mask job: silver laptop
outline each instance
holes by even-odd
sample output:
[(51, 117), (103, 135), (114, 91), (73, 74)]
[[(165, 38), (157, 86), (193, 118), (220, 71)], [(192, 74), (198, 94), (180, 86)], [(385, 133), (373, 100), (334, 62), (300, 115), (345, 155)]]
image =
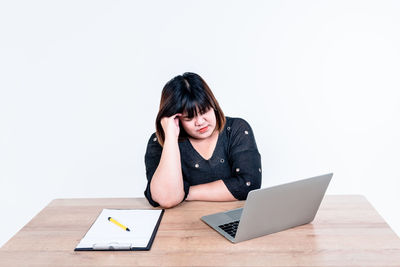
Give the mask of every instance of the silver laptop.
[(309, 223), (313, 220), (316, 214), (333, 174), (332, 173), (267, 188), (254, 190), (249, 192), (247, 199), (243, 208), (231, 210), (202, 217), (201, 219), (211, 227), (230, 241), (235, 243), (277, 232), (297, 226)]

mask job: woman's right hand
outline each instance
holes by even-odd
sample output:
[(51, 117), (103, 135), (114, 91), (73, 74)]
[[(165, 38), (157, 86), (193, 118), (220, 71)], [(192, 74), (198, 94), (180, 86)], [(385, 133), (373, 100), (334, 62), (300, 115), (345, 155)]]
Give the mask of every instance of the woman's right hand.
[(179, 117), (183, 116), (182, 115), (181, 113), (177, 113), (170, 117), (163, 117), (161, 120), (161, 125), (164, 131), (165, 135), (165, 139), (172, 137), (176, 139), (178, 138), (180, 130), (179, 123)]

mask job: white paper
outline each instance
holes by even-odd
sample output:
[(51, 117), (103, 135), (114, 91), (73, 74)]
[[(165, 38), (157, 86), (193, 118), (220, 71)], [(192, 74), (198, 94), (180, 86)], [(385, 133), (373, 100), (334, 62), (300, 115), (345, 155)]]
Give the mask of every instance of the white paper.
[[(162, 210), (127, 210), (107, 209), (103, 209), (101, 213), (84, 237), (80, 242), (76, 248), (94, 248), (92, 247), (105, 248), (111, 246), (116, 249), (120, 249), (127, 246), (134, 247), (147, 247)], [(108, 220), (108, 217), (111, 217), (117, 221), (130, 229), (130, 231), (125, 230)]]

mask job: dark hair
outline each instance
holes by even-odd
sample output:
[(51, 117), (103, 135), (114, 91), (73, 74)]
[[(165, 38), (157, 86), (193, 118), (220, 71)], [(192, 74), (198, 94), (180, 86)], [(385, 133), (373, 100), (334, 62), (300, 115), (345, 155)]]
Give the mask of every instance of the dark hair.
[[(165, 140), (165, 135), (161, 123), (161, 119), (165, 117), (170, 117), (177, 113), (187, 113), (188, 119), (197, 116), (197, 113), (204, 114), (211, 108), (213, 109), (216, 117), (216, 128), (220, 133), (223, 129), (226, 121), (224, 114), (219, 105), (208, 85), (198, 74), (187, 72), (182, 75), (179, 75), (167, 82), (162, 91), (162, 92), (159, 110), (156, 120), (156, 132), (157, 138), (160, 144), (163, 145)], [(181, 140), (188, 136), (188, 135), (180, 124), (180, 129), (179, 140)]]

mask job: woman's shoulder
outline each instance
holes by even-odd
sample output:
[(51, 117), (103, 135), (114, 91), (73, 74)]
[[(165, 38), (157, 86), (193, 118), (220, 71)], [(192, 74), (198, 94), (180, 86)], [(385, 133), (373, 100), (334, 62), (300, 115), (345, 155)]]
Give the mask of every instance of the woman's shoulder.
[(226, 117), (226, 129), (234, 131), (243, 129), (247, 128), (251, 128), (250, 125), (245, 119), (237, 117)]
[(148, 149), (151, 148), (155, 149), (154, 148), (158, 149), (162, 148), (159, 142), (158, 143), (158, 139), (155, 132), (152, 134), (151, 134), (150, 138), (148, 140), (147, 145)]
[(154, 143), (158, 141), (156, 134), (156, 132), (154, 132), (154, 134), (153, 132), (148, 140), (148, 144)]
[(231, 148), (231, 153), (235, 147), (238, 148), (243, 149), (243, 147), (250, 148), (256, 148), (255, 139), (253, 131), (250, 125), (246, 120), (242, 118), (237, 118), (227, 117), (226, 130), (226, 134), (228, 141), (228, 143)]
[(254, 134), (252, 129), (250, 125), (245, 119), (236, 117), (226, 117), (226, 125), (225, 127), (226, 135), (230, 143), (242, 142), (244, 140), (250, 139), (254, 138)]

